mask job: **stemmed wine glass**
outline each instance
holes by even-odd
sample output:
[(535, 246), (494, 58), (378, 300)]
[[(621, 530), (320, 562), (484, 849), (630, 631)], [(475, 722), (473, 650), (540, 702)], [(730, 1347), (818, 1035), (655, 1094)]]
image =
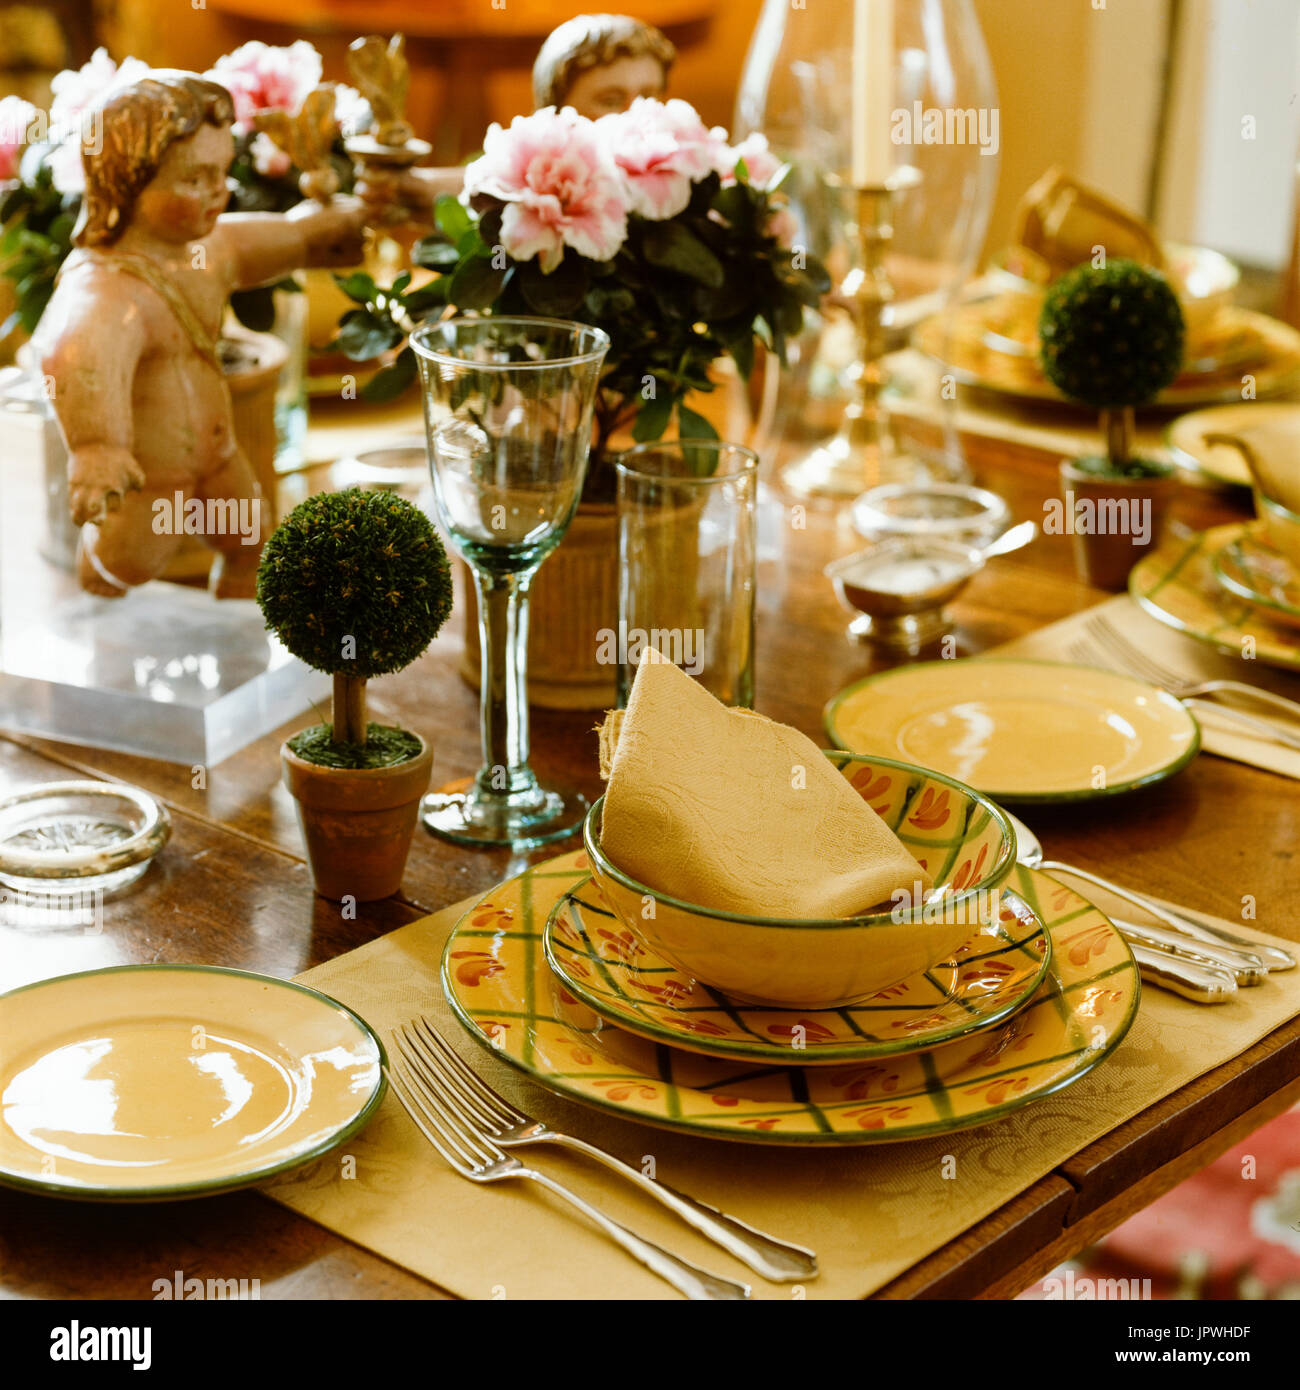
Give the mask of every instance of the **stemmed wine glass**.
[(522, 848), (565, 837), (580, 826), (588, 804), (577, 792), (541, 785), (529, 765), (530, 746), (526, 680), (529, 588), (537, 569), (562, 538), (578, 505), (587, 465), (597, 384), (610, 337), (595, 327), (556, 319), (503, 317), (453, 319), (419, 329), (412, 338), (421, 373), (435, 504), (453, 548), (471, 567), (477, 592), (481, 659), (481, 734), (483, 765), (467, 786), (430, 793), (422, 803), (422, 822), (434, 834), (462, 843)]

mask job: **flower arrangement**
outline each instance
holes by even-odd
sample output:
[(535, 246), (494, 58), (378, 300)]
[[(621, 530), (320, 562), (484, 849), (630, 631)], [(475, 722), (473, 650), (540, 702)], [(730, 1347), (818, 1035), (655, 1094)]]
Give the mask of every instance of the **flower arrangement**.
[[(408, 273), (384, 289), (363, 273), (338, 278), (355, 307), (342, 318), (336, 346), (353, 360), (369, 360), (397, 348), (425, 317), (448, 310), (572, 318), (603, 328), (612, 339), (598, 398), (587, 500), (612, 496), (614, 471), (600, 466), (616, 433), (628, 428), (638, 443), (660, 439), (675, 419), (682, 437), (716, 437), (712, 424), (687, 404), (689, 393), (711, 391), (710, 366), (726, 354), (747, 378), (759, 340), (783, 359), (787, 339), (802, 330), (804, 308), (815, 306), (830, 285), (825, 268), (793, 241), (794, 222), (779, 190), (787, 172), (759, 134), (732, 146), (724, 129), (708, 129), (686, 101), (639, 98), (627, 111), (592, 120), (552, 106), (489, 129), (481, 156), (466, 167), (461, 198), (442, 197), (436, 207), (438, 232), (415, 246), (414, 261), (438, 274), (415, 289)], [(371, 398), (391, 398), (415, 380), (414, 352), (405, 345), (365, 389)]]
[[(69, 252), (84, 189), (81, 161), (81, 139), (95, 108), (111, 90), (138, 80), (150, 70), (142, 60), (129, 56), (118, 65), (102, 47), (79, 69), (60, 72), (51, 82), (52, 101), (47, 113), (13, 96), (0, 100), (0, 178), (12, 183), (0, 198), (0, 271), (16, 286), (16, 309), (0, 330), (0, 336), (19, 326), (32, 333), (52, 293), (55, 276)], [(285, 154), (255, 128), (255, 116), (275, 109), (296, 113), (306, 95), (321, 82), (322, 57), (310, 43), (301, 40), (284, 48), (251, 41), (220, 58), (204, 76), (230, 89), (235, 103), (235, 157), (230, 171), (232, 211), (284, 211), (301, 201), (296, 171)], [(273, 321), (272, 289), (297, 287), (293, 281), (232, 295), (232, 308), (248, 328), (267, 329)], [(369, 124), (369, 106), (354, 88), (335, 86), (335, 110), (344, 136)], [(344, 192), (351, 189), (354, 175), (340, 137), (331, 156)]]

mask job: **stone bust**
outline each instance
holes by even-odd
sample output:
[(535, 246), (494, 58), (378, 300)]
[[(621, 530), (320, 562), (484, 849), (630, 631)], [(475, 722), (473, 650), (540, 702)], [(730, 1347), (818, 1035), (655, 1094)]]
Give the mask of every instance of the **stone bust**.
[(546, 39), (534, 64), (532, 76), (534, 106), (571, 106), (590, 119), (626, 110), (637, 97), (663, 98), (676, 54), (675, 48), (658, 28), (626, 16), (600, 14), (578, 16), (558, 26)]

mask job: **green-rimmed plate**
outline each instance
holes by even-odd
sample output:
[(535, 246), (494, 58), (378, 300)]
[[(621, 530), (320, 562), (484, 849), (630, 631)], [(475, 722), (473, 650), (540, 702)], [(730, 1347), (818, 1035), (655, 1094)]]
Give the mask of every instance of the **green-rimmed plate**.
[(983, 1125), (1069, 1085), (1097, 1066), (1120, 1043), (1135, 1017), (1140, 991), (1137, 970), (1127, 946), (1110, 921), (1076, 892), (1037, 871), (1017, 866), (1010, 882), (1050, 933), (1054, 952), (1045, 979), (1031, 1003), (1000, 1026), (935, 1049), (829, 1067), (773, 1067), (703, 1056), (641, 1039), (610, 1024), (565, 989), (548, 967), (543, 948), (543, 926), (554, 907), (589, 871), (585, 854), (579, 852), (546, 862), (493, 890), (464, 915), (451, 934), (442, 961), (442, 981), (450, 1005), (475, 1040), (547, 1088), (628, 1119), (701, 1136), (784, 1145), (849, 1145), (911, 1139)]
[(57, 1196), (90, 1200), (149, 1201), (214, 1194), (261, 1181), (317, 1158), (363, 1127), (383, 1096), (385, 1054), (377, 1037), (357, 1015), (324, 994), (289, 981), (215, 966), (123, 966), (57, 977), (0, 996), (0, 1182)]
[(1199, 725), (1185, 707), (1170, 694), (1127, 676), (1092, 668), (1044, 661), (983, 657), (905, 665), (859, 681), (833, 697), (824, 710), (825, 729), (836, 746), (862, 755), (900, 758), (958, 779), (997, 800), (1030, 803), (1091, 799), (1125, 792), (1165, 779), (1183, 768), (1200, 749)]
[[(1300, 632), (1272, 614), (1270, 610), (1224, 590), (1213, 569), (1213, 557), (1243, 533), (1242, 522), (1208, 529), (1187, 540), (1171, 539), (1137, 563), (1129, 575), (1129, 594), (1156, 619), (1231, 656), (1300, 671)], [(1244, 665), (1241, 680), (1250, 682), (1249, 670)]]
[(701, 1054), (786, 1066), (828, 1065), (906, 1053), (952, 1041), (1000, 1023), (1025, 1004), (1044, 978), (1050, 958), (1050, 939), (1025, 901), (1009, 891), (999, 894), (999, 920), (977, 927), (952, 958), (850, 1007), (802, 1011), (739, 1003), (685, 975), (632, 936), (613, 913), (594, 880), (587, 877), (562, 896), (546, 922), (543, 945), (548, 963), (570, 993), (602, 1017), (635, 1034)]
[(1211, 563), (1216, 579), (1229, 591), (1266, 610), (1278, 621), (1290, 625), (1300, 625), (1300, 577), (1288, 559), (1266, 543), (1256, 522), (1242, 527), (1239, 534), (1214, 554)]
[(1264, 426), (1293, 428), (1300, 448), (1300, 404), (1281, 402), (1238, 402), (1185, 413), (1174, 420), (1166, 428), (1164, 440), (1172, 460), (1178, 467), (1221, 485), (1251, 488), (1252, 480), (1240, 449), (1227, 444), (1209, 442), (1205, 436), (1241, 434)]

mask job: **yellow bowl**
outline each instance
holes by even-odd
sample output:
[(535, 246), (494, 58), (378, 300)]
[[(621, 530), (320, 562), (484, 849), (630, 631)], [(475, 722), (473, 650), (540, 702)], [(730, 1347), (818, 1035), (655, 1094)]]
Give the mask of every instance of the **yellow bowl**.
[(739, 1000), (782, 1007), (829, 1008), (860, 1001), (948, 958), (978, 924), (996, 920), (1000, 890), (1016, 862), (1016, 833), (1004, 812), (987, 797), (953, 778), (890, 759), (827, 751), (828, 756), (934, 879), (935, 889), (923, 902), (908, 901), (873, 913), (842, 919), (760, 918), (687, 903), (629, 877), (604, 855), (599, 841), (604, 797), (593, 805), (584, 824), (584, 843), (593, 876), (623, 925), (654, 952), (694, 979)]

